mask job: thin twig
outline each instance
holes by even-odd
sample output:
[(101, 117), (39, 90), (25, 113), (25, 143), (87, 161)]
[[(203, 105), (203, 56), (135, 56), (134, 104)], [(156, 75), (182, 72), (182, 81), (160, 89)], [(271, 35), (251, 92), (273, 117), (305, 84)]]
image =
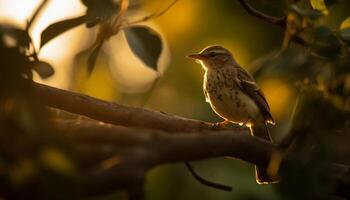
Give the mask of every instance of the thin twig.
[(187, 162), (184, 162), (187, 168), (190, 172), (194, 178), (202, 184), (206, 186), (221, 190), (230, 192), (232, 191), (232, 187), (231, 186), (227, 186), (225, 185), (212, 182), (203, 178), (198, 174), (195, 171), (189, 162), (185, 161)]
[[(264, 21), (277, 25), (285, 30), (287, 21), (286, 19), (286, 16), (280, 17), (276, 17), (268, 15), (257, 10), (250, 5), (247, 0), (239, 0), (239, 1), (244, 8), (251, 14), (255, 16)], [(292, 41), (299, 44), (303, 46), (308, 46), (309, 43), (304, 39), (301, 37), (297, 35), (293, 35), (291, 38)]]
[(127, 22), (128, 25), (131, 25), (147, 21), (148, 20), (156, 18), (161, 16), (165, 13), (179, 1), (180, 0), (175, 0), (170, 4), (163, 10), (159, 12), (156, 12), (150, 15), (144, 17), (140, 19), (136, 20), (132, 22)]
[(31, 27), (31, 26), (37, 17), (44, 7), (48, 2), (48, 0), (43, 0), (42, 2), (37, 8), (32, 16), (28, 21), (26, 27), (27, 32)]
[(249, 4), (247, 0), (239, 0), (239, 1), (244, 8), (251, 14), (267, 22), (279, 25), (280, 26), (285, 26), (286, 17), (277, 17), (271, 16), (261, 12), (254, 8)]
[(114, 18), (112, 22), (112, 25), (114, 29), (117, 29), (112, 33), (117, 33), (119, 30), (119, 28), (121, 24), (123, 18), (128, 9), (129, 5), (129, 0), (121, 0), (120, 5), (118, 12), (118, 13)]

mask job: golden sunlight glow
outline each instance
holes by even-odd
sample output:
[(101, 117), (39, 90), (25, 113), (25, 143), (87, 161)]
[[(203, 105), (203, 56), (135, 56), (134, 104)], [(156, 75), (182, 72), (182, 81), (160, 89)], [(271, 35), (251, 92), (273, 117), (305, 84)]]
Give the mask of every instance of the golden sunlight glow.
[[(109, 63), (111, 70), (101, 67), (96, 69), (90, 78), (80, 87), (78, 87), (80, 91), (85, 92), (93, 96), (105, 99), (111, 99), (115, 92), (111, 91), (116, 88), (111, 86), (110, 81), (104, 81), (111, 71), (113, 76), (119, 84), (121, 90), (128, 93), (141, 92), (147, 90), (155, 79), (160, 75), (164, 73), (169, 62), (170, 54), (165, 39), (163, 39), (163, 50), (159, 62), (158, 72), (147, 67), (137, 58), (133, 54), (127, 45), (124, 35), (121, 33), (116, 36), (111, 38), (104, 46), (104, 50), (111, 53)], [(69, 84), (69, 80), (71, 71), (70, 67), (73, 63), (76, 54), (87, 47), (87, 43), (92, 43), (91, 39), (87, 36), (94, 33), (89, 33), (85, 27), (81, 26), (62, 34), (45, 45), (41, 50), (39, 54), (39, 58), (51, 64), (55, 69), (55, 75), (46, 80), (41, 80), (39, 76), (35, 74), (34, 78), (36, 81), (63, 88), (67, 88)], [(79, 1), (63, 0), (58, 1), (49, 1), (49, 2), (30, 30), (33, 41), (37, 49), (39, 49), (41, 32), (49, 25), (62, 20), (79, 16), (83, 14), (85, 8)], [(40, 0), (28, 0), (24, 1), (18, 0), (8, 1), (4, 0), (0, 0), (1, 12), (0, 18), (2, 21), (9, 20), (15, 21), (24, 27), (28, 18), (30, 17), (40, 2)], [(161, 33), (154, 23), (148, 21), (146, 24)], [(146, 13), (140, 13), (143, 17)], [(96, 91), (96, 87), (101, 88)]]
[(86, 67), (86, 60), (79, 63), (76, 63), (74, 67), (76, 68), (73, 76), (74, 76), (72, 83), (73, 88), (78, 91), (91, 96), (101, 99), (107, 100), (111, 100), (116, 98), (118, 94), (118, 89), (110, 74), (109, 66), (108, 65), (106, 56), (101, 52), (96, 62), (96, 64), (92, 74), (88, 78)]
[(271, 109), (272, 114), (276, 120), (277, 119), (281, 118), (286, 114), (285, 112), (285, 108), (291, 103), (293, 95), (291, 87), (286, 83), (279, 79), (267, 79), (260, 84), (261, 88), (263, 91), (265, 95)]
[(221, 44), (227, 48), (232, 53), (235, 60), (245, 69), (249, 71), (250, 63), (249, 65), (250, 57), (249, 59), (249, 54), (246, 50), (245, 46), (239, 41), (227, 40), (229, 41), (219, 41), (219, 44)]
[[(170, 43), (174, 42), (178, 42), (180, 38), (187, 37), (194, 34), (197, 26), (195, 25), (198, 18), (198, 10), (200, 7), (200, 1), (191, 1), (185, 0), (187, 1), (179, 1), (172, 7), (163, 15), (154, 21), (159, 24), (162, 28)], [(150, 1), (145, 4), (145, 9), (151, 13), (159, 11), (163, 9), (174, 0), (161, 1)], [(168, 23), (171, 22), (171, 24)]]

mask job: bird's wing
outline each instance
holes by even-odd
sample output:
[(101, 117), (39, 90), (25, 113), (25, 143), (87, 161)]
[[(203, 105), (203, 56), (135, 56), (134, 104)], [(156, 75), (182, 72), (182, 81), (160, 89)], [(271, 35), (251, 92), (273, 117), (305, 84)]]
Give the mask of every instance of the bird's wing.
[(252, 98), (259, 108), (263, 116), (266, 121), (271, 123), (274, 124), (274, 120), (270, 112), (270, 109), (265, 97), (263, 93), (256, 83), (253, 77), (246, 71), (242, 68), (241, 67), (237, 67), (237, 71), (238, 85), (244, 93), (245, 93)]

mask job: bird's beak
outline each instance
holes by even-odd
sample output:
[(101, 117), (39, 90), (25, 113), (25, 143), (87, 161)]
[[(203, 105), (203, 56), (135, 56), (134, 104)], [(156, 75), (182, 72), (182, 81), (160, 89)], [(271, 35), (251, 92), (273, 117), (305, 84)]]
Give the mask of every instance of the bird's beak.
[(186, 56), (188, 57), (186, 58), (189, 58), (197, 60), (204, 60), (206, 57), (204, 55), (200, 54), (191, 54)]

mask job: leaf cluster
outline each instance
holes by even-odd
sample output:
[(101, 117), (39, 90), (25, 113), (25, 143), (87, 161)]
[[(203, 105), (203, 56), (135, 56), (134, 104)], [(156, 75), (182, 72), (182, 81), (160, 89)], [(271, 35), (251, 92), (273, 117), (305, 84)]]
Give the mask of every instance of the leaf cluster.
[(81, 52), (82, 53), (88, 53), (89, 57), (87, 61), (87, 70), (90, 75), (93, 70), (98, 56), (105, 41), (111, 37), (118, 34), (123, 31), (126, 37), (129, 46), (132, 52), (147, 66), (157, 71), (158, 62), (162, 49), (162, 40), (159, 34), (150, 27), (143, 25), (137, 25), (139, 23), (161, 15), (159, 14), (155, 14), (133, 22), (126, 17), (127, 13), (137, 9), (137, 2), (126, 0), (115, 1), (111, 0), (105, 0), (101, 1), (97, 0), (82, 0), (82, 2), (87, 8), (84, 15), (74, 18), (68, 19), (51, 24), (41, 33), (41, 48), (50, 41), (61, 34), (82, 24), (91, 29), (92, 28), (97, 27), (98, 33), (96, 40), (91, 47)]

